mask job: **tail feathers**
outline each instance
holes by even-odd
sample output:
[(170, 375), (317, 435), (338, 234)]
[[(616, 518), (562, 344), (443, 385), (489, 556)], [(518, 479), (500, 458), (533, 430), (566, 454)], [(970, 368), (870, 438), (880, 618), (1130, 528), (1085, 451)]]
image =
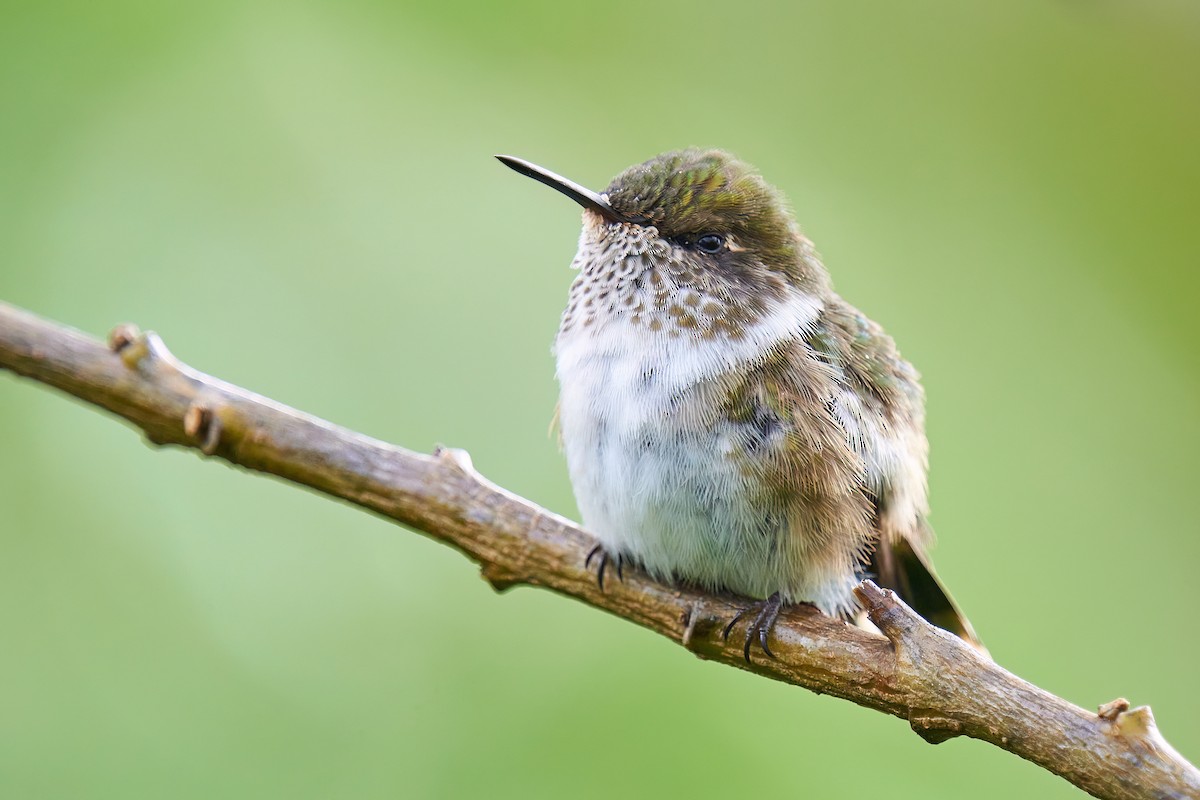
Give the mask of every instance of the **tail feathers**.
[(940, 581), (925, 555), (903, 536), (895, 536), (889, 541), (881, 541), (872, 555), (869, 567), (879, 585), (894, 591), (917, 613), (932, 624), (958, 636), (987, 656), (987, 651), (975, 633), (971, 625)]

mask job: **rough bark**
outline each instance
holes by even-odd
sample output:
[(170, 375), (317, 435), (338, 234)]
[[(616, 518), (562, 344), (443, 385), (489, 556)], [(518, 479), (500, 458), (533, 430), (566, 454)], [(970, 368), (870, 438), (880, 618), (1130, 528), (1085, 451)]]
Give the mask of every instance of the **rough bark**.
[(926, 623), (890, 592), (865, 581), (856, 591), (881, 637), (803, 607), (786, 610), (773, 631), (770, 645), (777, 658), (744, 661), (740, 641), (723, 642), (720, 629), (739, 609), (737, 599), (663, 585), (632, 569), (600, 590), (584, 559), (594, 541), (573, 523), (497, 487), (475, 472), (465, 452), (451, 449), (425, 456), (355, 433), (191, 369), (170, 355), (158, 336), (121, 325), (105, 344), (0, 302), (0, 367), (55, 387), (130, 421), (154, 444), (186, 446), (250, 469), (269, 473), (379, 513), (453, 547), (481, 565), (483, 577), (499, 590), (520, 584), (546, 587), (632, 621), (674, 640), (697, 655), (906, 719), (914, 731), (933, 744), (961, 734), (982, 740), (1036, 763), (1099, 798), (1200, 797), (1200, 773), (1160, 736), (1149, 707), (1134, 708), (1120, 698), (1091, 713), (1014, 676), (958, 639)]

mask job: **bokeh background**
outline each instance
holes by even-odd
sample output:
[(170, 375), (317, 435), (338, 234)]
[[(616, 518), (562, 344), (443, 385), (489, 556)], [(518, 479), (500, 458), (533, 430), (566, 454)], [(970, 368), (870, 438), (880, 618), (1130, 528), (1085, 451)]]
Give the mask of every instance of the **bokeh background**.
[[(671, 3), (217, 2), (111, 3), (4, 3), (0, 28), (0, 298), (100, 336), (121, 320), (156, 330), (193, 366), (355, 429), (417, 449), (463, 446), (489, 478), (562, 514), (576, 513), (563, 462), (547, 432), (556, 394), (549, 348), (566, 295), (580, 212), (566, 200), (495, 163), (496, 151), (526, 156), (598, 189), (625, 166), (681, 145), (722, 145), (756, 164), (786, 192), (844, 295), (886, 326), (924, 375), (928, 396), (937, 565), (1002, 665), (1088, 708), (1122, 695), (1153, 706), (1163, 732), (1186, 756), (1200, 757), (1197, 479), (1200, 475), (1200, 269), (1200, 7), (1189, 1)], [(499, 597), (456, 552), (347, 506), (180, 451), (153, 451), (123, 424), (6, 374), (0, 377), (0, 795), (7, 798), (876, 796), (880, 797), (1078, 797), (1069, 784), (994, 748), (963, 739), (930, 748), (895, 719), (707, 663), (636, 627), (541, 591), (520, 589)]]

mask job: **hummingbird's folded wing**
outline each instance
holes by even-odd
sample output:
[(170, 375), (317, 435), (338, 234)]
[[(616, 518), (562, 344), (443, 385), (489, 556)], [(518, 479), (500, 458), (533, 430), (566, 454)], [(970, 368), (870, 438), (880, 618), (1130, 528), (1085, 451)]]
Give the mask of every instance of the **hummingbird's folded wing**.
[(879, 585), (894, 591), (917, 613), (932, 624), (957, 635), (986, 655), (987, 651), (975, 633), (970, 623), (942, 584), (920, 546), (915, 546), (907, 537), (897, 536), (880, 542), (872, 555), (870, 569)]

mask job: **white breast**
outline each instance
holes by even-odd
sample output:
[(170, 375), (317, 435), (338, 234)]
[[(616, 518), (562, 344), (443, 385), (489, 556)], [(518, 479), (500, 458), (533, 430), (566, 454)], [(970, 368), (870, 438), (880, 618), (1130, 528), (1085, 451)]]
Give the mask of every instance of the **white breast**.
[(797, 293), (780, 304), (785, 313), (767, 315), (739, 340), (723, 341), (721, 348), (664, 330), (652, 332), (621, 317), (563, 332), (556, 343), (557, 371), (561, 387), (559, 417), (570, 474), (585, 527), (600, 539), (609, 552), (630, 555), (658, 577), (681, 576), (699, 583), (763, 597), (780, 588), (782, 576), (772, 576), (755, 554), (746, 552), (746, 526), (761, 518), (761, 511), (742, 505), (744, 475), (728, 457), (731, 444), (714, 409), (720, 398), (715, 377), (752, 362), (779, 342), (802, 336), (820, 313), (819, 300)]

